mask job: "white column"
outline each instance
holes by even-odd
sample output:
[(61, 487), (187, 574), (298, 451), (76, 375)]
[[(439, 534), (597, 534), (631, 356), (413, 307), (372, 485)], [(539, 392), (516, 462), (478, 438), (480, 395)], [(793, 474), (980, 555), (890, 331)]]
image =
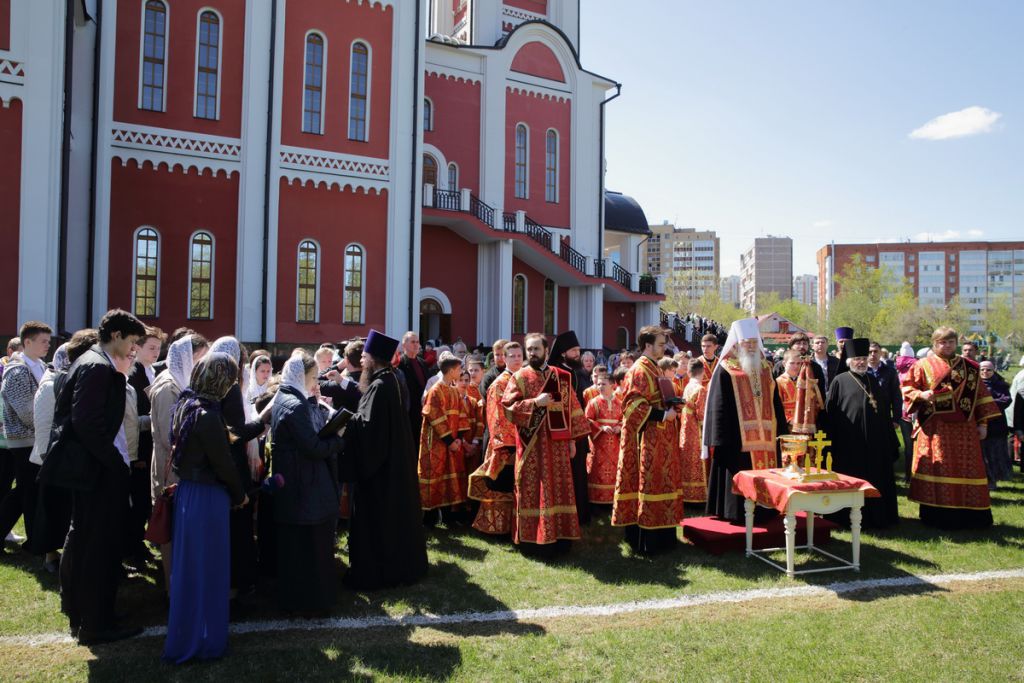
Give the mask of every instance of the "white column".
[[(57, 316), (61, 191), (61, 164), (63, 108), (65, 3), (34, 1), (27, 4), (27, 22), (12, 25), (13, 31), (25, 31), (29, 37), (26, 46), (24, 97), (22, 115), (22, 139), (18, 298), (18, 324), (27, 320), (39, 320), (55, 326)], [(17, 8), (20, 3), (14, 3), (12, 13)]]
[[(244, 54), (241, 164), (237, 221), (237, 262), (235, 315), (236, 323), (235, 334), (240, 339), (248, 341), (259, 340), (262, 332), (261, 322), (263, 307), (263, 244), (266, 201), (266, 172), (268, 118), (266, 108), (269, 96), (269, 81), (267, 77), (274, 65), (270, 63), (271, 26), (272, 22), (271, 3), (248, 3), (246, 7)], [(276, 249), (270, 249), (271, 259), (276, 253)], [(274, 285), (268, 282), (268, 290)], [(268, 317), (274, 309), (268, 309)], [(275, 187), (273, 179), (270, 186)]]
[(638, 335), (641, 328), (648, 325), (655, 325), (660, 324), (660, 302), (655, 301), (653, 302), (640, 302), (636, 303), (636, 327), (635, 334)]
[(480, 177), (480, 199), (494, 208), (497, 216), (501, 216), (504, 204), (505, 188), (505, 140), (506, 96), (505, 92), (507, 61), (511, 58), (500, 51), (488, 51), (485, 58), (481, 88)]
[[(93, 274), (92, 325), (97, 324), (106, 311), (108, 304), (108, 289), (112, 152), (110, 144), (110, 133), (113, 117), (115, 49), (118, 3), (104, 2), (101, 22), (101, 37), (97, 118), (95, 124), (98, 128), (97, 135), (97, 152), (95, 160), (95, 221), (93, 252)], [(124, 286), (130, 286), (130, 280)]]
[(603, 284), (569, 287), (569, 328), (575, 331), (582, 347), (590, 349), (602, 347), (603, 313)]
[[(274, 75), (273, 109), (271, 113), (270, 162), (267, 172), (270, 177), (269, 190), (265, 200), (268, 205), (267, 213), (268, 217), (267, 236), (269, 256), (267, 266), (267, 295), (263, 305), (267, 321), (266, 342), (276, 342), (277, 296), (277, 270), (280, 247), (278, 240), (280, 189), (280, 152), (283, 80), (284, 45), (286, 6), (286, 0), (280, 0), (277, 9), (275, 32), (273, 39), (276, 46), (273, 67)], [(294, 252), (291, 258), (298, 258)]]
[(512, 262), (513, 252), (511, 240), (502, 240), (478, 245), (477, 325), (477, 342), (488, 344), (499, 338), (509, 339), (511, 335), (512, 297)]

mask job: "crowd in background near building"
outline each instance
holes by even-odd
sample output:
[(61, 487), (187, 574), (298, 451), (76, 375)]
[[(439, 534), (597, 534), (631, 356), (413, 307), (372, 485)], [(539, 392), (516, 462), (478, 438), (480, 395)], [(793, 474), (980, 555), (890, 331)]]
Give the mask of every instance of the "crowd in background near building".
[[(117, 589), (127, 570), (156, 565), (168, 603), (167, 661), (216, 658), (225, 652), (230, 611), (270, 585), (283, 609), (302, 618), (330, 613), (339, 583), (357, 591), (410, 584), (427, 572), (426, 535), (438, 523), (511, 538), (525, 551), (543, 557), (566, 552), (593, 514), (608, 514), (636, 553), (653, 554), (674, 547), (686, 505), (706, 506), (707, 514), (739, 522), (730, 479), (737, 470), (779, 466), (775, 445), (747, 443), (730, 391), (767, 397), (772, 435), (826, 429), (834, 435), (837, 471), (867, 479), (883, 493), (883, 504), (868, 508), (865, 523), (882, 527), (897, 521), (893, 467), (901, 434), (911, 499), (921, 503), (921, 521), (943, 528), (992, 524), (987, 493), (1008, 477), (1024, 430), (1024, 369), (1008, 384), (970, 340), (954, 355), (957, 333), (942, 327), (919, 353), (905, 342), (896, 356), (845, 327), (836, 330), (837, 353), (828, 354), (829, 337), (793, 334), (784, 352), (765, 351), (754, 318), (724, 326), (699, 315), (669, 316), (661, 326), (643, 327), (632, 350), (581, 349), (574, 332), (495, 341), (490, 347), (421, 339), (412, 331), (397, 340), (372, 330), (368, 337), (278, 356), (226, 336), (211, 342), (186, 327), (167, 335), (124, 311), (111, 310), (95, 329), (79, 330), (48, 358), (54, 331), (43, 322), (25, 322), (0, 363), (4, 449), (0, 454), (0, 534), (34, 554), (60, 579), (61, 606), (79, 643), (89, 644), (128, 638), (141, 630), (114, 616)], [(339, 580), (335, 552), (339, 530), (348, 529), (349, 568)], [(976, 398), (961, 416), (962, 402), (946, 405), (964, 381), (975, 383)], [(943, 482), (980, 477), (988, 484), (963, 491)], [(12, 534), (23, 516), (26, 539)]]

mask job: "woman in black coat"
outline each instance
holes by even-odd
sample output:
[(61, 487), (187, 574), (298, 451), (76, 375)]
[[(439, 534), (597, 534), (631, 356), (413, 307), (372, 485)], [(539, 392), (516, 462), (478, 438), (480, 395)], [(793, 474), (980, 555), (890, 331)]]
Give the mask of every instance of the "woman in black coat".
[(335, 569), (335, 530), (338, 516), (340, 496), (337, 458), (343, 447), (343, 439), (336, 435), (322, 437), (317, 434), (327, 421), (320, 405), (310, 395), (317, 383), (317, 366), (312, 356), (297, 350), (285, 364), (281, 385), (273, 403), (271, 420), (273, 459), (273, 474), (283, 476), (283, 486), (274, 493), (274, 510), (277, 532), (279, 601), (282, 608), (310, 615), (327, 613), (334, 604), (338, 579)]

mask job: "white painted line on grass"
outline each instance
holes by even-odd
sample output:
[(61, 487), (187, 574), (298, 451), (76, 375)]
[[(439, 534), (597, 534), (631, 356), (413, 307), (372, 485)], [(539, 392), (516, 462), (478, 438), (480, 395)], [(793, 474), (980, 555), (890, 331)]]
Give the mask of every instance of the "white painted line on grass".
[[(893, 578), (838, 582), (827, 584), (711, 592), (669, 598), (590, 606), (568, 605), (529, 609), (455, 613), (438, 615), (428, 614), (335, 618), (308, 620), (276, 620), (232, 623), (230, 627), (230, 634), (260, 633), (288, 631), (359, 630), (378, 628), (409, 627), (432, 627), (501, 622), (532, 622), (545, 619), (572, 617), (605, 617), (638, 612), (668, 610), (702, 605), (740, 603), (758, 600), (847, 594), (866, 590), (937, 586), (959, 583), (1024, 579), (1024, 568), (1019, 569), (932, 575), (909, 575)], [(9, 645), (39, 646), (74, 642), (70, 636), (60, 633), (21, 636), (0, 636), (0, 646)], [(146, 628), (139, 638), (166, 636), (166, 625)]]

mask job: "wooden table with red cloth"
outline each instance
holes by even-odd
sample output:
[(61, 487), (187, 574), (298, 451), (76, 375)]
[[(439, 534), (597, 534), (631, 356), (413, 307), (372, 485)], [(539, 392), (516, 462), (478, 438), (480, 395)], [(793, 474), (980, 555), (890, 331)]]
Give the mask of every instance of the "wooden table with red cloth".
[(792, 494), (809, 493), (819, 494), (834, 491), (846, 491), (859, 490), (864, 492), (865, 497), (880, 497), (880, 493), (866, 480), (840, 474), (836, 480), (816, 481), (803, 482), (783, 476), (777, 470), (749, 470), (738, 472), (733, 479), (733, 492), (766, 507), (770, 507), (785, 513)]

